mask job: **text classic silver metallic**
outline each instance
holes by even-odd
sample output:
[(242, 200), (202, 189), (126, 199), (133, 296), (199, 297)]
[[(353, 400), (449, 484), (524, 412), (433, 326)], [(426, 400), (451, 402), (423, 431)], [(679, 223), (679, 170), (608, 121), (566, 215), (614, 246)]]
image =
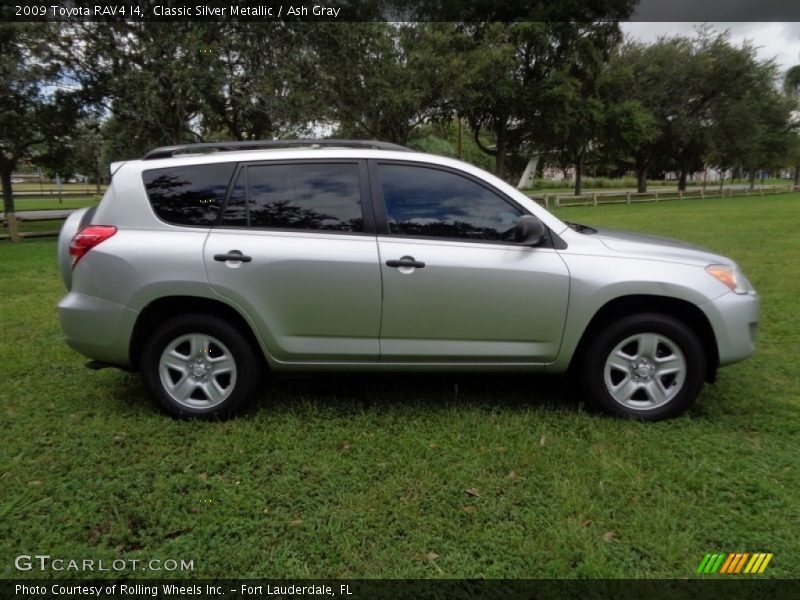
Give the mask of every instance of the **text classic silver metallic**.
[(563, 222), (503, 181), (469, 164), (380, 142), (311, 140), (194, 145), (156, 149), (142, 159), (112, 164), (113, 179), (99, 206), (74, 212), (64, 224), (59, 239), (59, 268), (68, 291), (57, 307), (67, 344), (91, 359), (90, 367), (110, 365), (138, 371), (160, 407), (178, 417), (222, 418), (231, 414), (259, 393), (262, 377), (271, 371), (574, 371), (580, 378), (584, 395), (611, 413), (651, 420), (674, 417), (687, 409), (720, 367), (752, 355), (759, 314), (759, 298), (737, 265), (729, 258), (672, 240)]

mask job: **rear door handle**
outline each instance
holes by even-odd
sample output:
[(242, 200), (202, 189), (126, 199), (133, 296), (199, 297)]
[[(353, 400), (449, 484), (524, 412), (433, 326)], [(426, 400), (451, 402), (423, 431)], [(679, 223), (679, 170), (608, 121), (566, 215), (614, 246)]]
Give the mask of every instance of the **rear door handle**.
[(413, 257), (408, 256), (404, 256), (399, 259), (395, 260), (387, 260), (385, 264), (389, 267), (398, 268), (404, 267), (419, 268), (425, 268), (425, 262), (415, 260)]
[(223, 262), (230, 261), (251, 262), (252, 258), (249, 256), (243, 255), (240, 251), (236, 250), (232, 250), (225, 254), (215, 254), (213, 257), (215, 261)]

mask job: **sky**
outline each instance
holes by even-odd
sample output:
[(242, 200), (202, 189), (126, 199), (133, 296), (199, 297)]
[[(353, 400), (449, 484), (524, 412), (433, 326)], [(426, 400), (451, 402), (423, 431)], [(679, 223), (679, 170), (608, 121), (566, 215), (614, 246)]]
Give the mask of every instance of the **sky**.
[[(736, 22), (734, 23), (709, 23), (719, 30), (730, 30), (732, 40), (738, 45), (748, 38), (757, 49), (759, 59), (775, 59), (776, 63), (783, 72), (790, 67), (800, 63), (800, 22)], [(643, 42), (654, 42), (659, 36), (682, 35), (693, 36), (697, 27), (703, 23), (679, 22), (627, 22), (621, 24), (624, 33)]]

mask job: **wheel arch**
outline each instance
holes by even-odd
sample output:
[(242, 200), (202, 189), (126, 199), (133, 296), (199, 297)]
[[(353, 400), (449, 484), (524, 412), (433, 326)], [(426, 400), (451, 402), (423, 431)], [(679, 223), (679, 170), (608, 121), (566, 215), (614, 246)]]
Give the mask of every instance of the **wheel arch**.
[(583, 333), (570, 362), (569, 370), (572, 371), (579, 366), (590, 342), (599, 332), (618, 319), (634, 314), (647, 313), (659, 313), (679, 320), (692, 329), (697, 335), (704, 349), (706, 360), (705, 380), (710, 383), (715, 382), (719, 359), (719, 354), (715, 335), (708, 319), (701, 309), (693, 303), (673, 297), (640, 294), (619, 297), (609, 301), (595, 313)]
[(129, 357), (132, 370), (139, 369), (141, 354), (148, 337), (160, 324), (173, 317), (190, 313), (203, 313), (226, 320), (244, 335), (259, 358), (268, 366), (268, 362), (263, 348), (250, 325), (241, 313), (233, 307), (221, 301), (197, 296), (170, 296), (157, 299), (148, 304), (139, 314), (134, 325), (129, 346)]

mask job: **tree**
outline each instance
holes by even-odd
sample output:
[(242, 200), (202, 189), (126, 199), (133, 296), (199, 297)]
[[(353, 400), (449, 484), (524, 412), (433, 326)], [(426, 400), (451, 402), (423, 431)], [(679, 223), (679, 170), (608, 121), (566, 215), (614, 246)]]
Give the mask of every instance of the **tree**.
[(118, 132), (118, 158), (136, 158), (154, 146), (181, 143), (200, 140), (198, 120), (205, 99), (212, 85), (212, 68), (218, 61), (213, 53), (204, 51), (213, 48), (216, 38), (214, 24), (179, 22), (118, 22), (114, 23), (83, 23), (63, 28), (59, 46), (63, 60), (69, 67), (67, 75), (74, 86), (80, 90), (83, 102), (115, 120), (113, 130)]
[(731, 44), (727, 32), (718, 33), (709, 29), (701, 29), (695, 39), (684, 37), (663, 38), (650, 45), (627, 43), (610, 61), (602, 88), (609, 107), (606, 146), (615, 150), (617, 162), (636, 170), (639, 192), (645, 192), (647, 174), (655, 168), (676, 171), (679, 175), (679, 189), (685, 189), (689, 173), (702, 168), (708, 158), (723, 167), (738, 165), (752, 169), (760, 165), (774, 162), (779, 147), (785, 151), (785, 105), (775, 87), (775, 71), (772, 62), (757, 61), (755, 49), (747, 42), (738, 47)]
[(790, 117), (793, 102), (775, 87), (772, 80), (768, 78), (759, 86), (752, 87), (739, 97), (723, 105), (716, 115), (716, 121), (711, 133), (709, 159), (724, 170), (738, 166), (749, 173), (750, 187), (754, 187), (757, 170), (781, 167), (796, 149), (797, 135), (793, 128)]
[(605, 44), (599, 46), (580, 38), (575, 46), (574, 55), (563, 68), (554, 73), (541, 95), (543, 129), (545, 133), (543, 137), (551, 147), (560, 150), (567, 162), (571, 163), (575, 169), (574, 193), (579, 196), (582, 192), (582, 175), (588, 152), (597, 150), (607, 110), (600, 92), (601, 77), (612, 46), (619, 39), (612, 30), (607, 32), (609, 39)]
[(64, 178), (78, 174), (86, 176), (89, 181), (94, 183), (96, 187), (96, 194), (101, 194), (100, 186), (104, 177), (102, 157), (104, 127), (97, 115), (85, 115), (76, 122), (56, 153), (48, 152), (37, 157), (35, 162), (52, 173), (58, 173)]
[[(768, 120), (776, 115), (770, 102), (775, 96), (775, 72), (773, 63), (757, 60), (756, 49), (748, 42), (736, 47), (730, 41), (728, 31), (718, 32), (706, 27), (699, 30), (695, 40), (685, 40), (688, 50), (683, 69), (678, 73), (673, 85), (675, 102), (671, 104), (664, 133), (667, 151), (679, 175), (679, 189), (685, 189), (687, 173), (702, 168), (709, 148), (709, 137), (723, 125), (719, 114), (727, 112), (732, 105), (749, 104)], [(739, 125), (737, 135), (748, 135)]]
[[(590, 8), (564, 5), (537, 5), (539, 19), (521, 23), (505, 23), (453, 24), (453, 34), (467, 39), (467, 60), (460, 84), (454, 87), (458, 112), (467, 118), (478, 142), (483, 131), (488, 131), (495, 140), (494, 148), (478, 143), (484, 152), (495, 157), (495, 173), (503, 177), (507, 157), (525, 147), (531, 150), (549, 150), (559, 124), (561, 133), (573, 123), (571, 145), (578, 154), (585, 152), (586, 140), (577, 138), (592, 137), (589, 124), (595, 122), (594, 107), (575, 106), (576, 97), (594, 86), (597, 65), (621, 38), (617, 20), (629, 16), (635, 3), (623, 0), (594, 3)], [(571, 111), (557, 113), (557, 106)], [(564, 13), (567, 9), (579, 12)]]
[[(789, 98), (793, 99), (796, 104), (800, 97), (800, 65), (795, 65), (787, 70), (785, 74), (783, 83), (784, 91)], [(800, 185), (800, 139), (795, 141), (794, 147), (795, 149), (792, 155), (794, 166), (794, 186)], [(795, 117), (795, 122), (798, 120)]]
[(213, 54), (216, 60), (209, 66), (211, 83), (204, 94), (202, 109), (202, 128), (206, 136), (240, 140), (270, 139), (274, 137), (285, 137), (307, 132), (313, 122), (325, 121), (330, 111), (321, 92), (321, 76), (317, 51), (312, 43), (313, 31), (306, 23), (273, 23), (267, 24), (246, 22), (215, 24), (220, 30), (215, 39), (205, 51)]
[(363, 23), (333, 24), (316, 30), (313, 40), (320, 63), (318, 73), (330, 111), (330, 119), (337, 123), (340, 135), (380, 139), (406, 145), (419, 126), (436, 114), (444, 99), (451, 81), (447, 71), (440, 68), (443, 57), (432, 49), (442, 40), (435, 39), (435, 28), (427, 24), (378, 23)]
[(15, 210), (11, 178), (13, 171), (21, 160), (33, 157), (37, 151), (47, 150), (54, 154), (59, 152), (59, 146), (80, 113), (80, 105), (74, 93), (61, 87), (62, 66), (49, 52), (58, 30), (50, 23), (1, 23), (0, 28), (0, 180), (2, 184), (4, 211), (9, 222), (12, 240), (18, 239), (14, 216)]
[(633, 42), (626, 43), (611, 56), (601, 84), (601, 93), (608, 108), (604, 124), (604, 144), (606, 151), (616, 162), (635, 171), (637, 179), (637, 192), (642, 193), (647, 192), (647, 177), (650, 170), (661, 159), (665, 142), (663, 132), (671, 106), (676, 70), (680, 69), (685, 60), (686, 50), (682, 43), (662, 39), (651, 45)]

